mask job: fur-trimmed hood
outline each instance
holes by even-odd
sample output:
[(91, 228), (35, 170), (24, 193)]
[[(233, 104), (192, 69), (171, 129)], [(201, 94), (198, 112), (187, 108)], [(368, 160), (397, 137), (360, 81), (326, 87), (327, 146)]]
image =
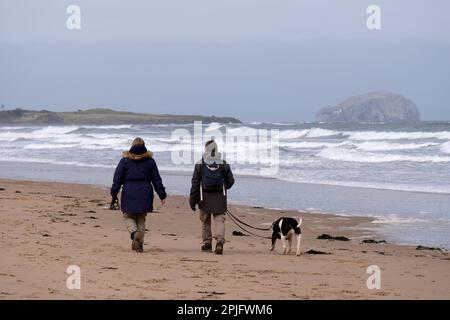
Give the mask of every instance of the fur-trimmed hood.
[(141, 160), (147, 158), (151, 158), (153, 154), (149, 151), (147, 149), (144, 145), (135, 145), (134, 147), (133, 145), (129, 151), (125, 151), (122, 153), (123, 157), (128, 159), (135, 160)]
[(150, 151), (148, 151), (142, 154), (135, 154), (129, 151), (123, 151), (122, 155), (123, 157), (124, 158), (132, 160), (141, 160), (147, 158), (151, 158), (153, 155), (154, 154)]

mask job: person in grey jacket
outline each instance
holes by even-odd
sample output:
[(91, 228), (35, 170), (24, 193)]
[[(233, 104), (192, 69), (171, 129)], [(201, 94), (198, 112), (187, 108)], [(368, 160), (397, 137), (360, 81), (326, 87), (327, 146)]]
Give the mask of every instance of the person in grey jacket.
[(211, 140), (205, 144), (205, 151), (201, 160), (195, 165), (190, 193), (190, 205), (192, 210), (196, 212), (196, 205), (198, 205), (200, 210), (200, 219), (202, 223), (202, 244), (201, 251), (212, 252), (212, 241), (211, 220), (213, 216), (215, 224), (215, 234), (216, 242), (215, 254), (222, 254), (225, 241), (225, 214), (227, 210), (227, 190), (231, 188), (235, 181), (230, 166), (222, 159), (215, 141)]

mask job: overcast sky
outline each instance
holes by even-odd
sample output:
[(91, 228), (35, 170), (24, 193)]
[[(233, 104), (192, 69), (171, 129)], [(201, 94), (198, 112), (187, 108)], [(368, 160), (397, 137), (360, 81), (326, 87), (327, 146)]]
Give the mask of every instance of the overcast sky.
[[(424, 119), (450, 119), (450, 1), (446, 0), (335, 0), (141, 0), (126, 1), (112, 0), (39, 0), (0, 0), (0, 103), (13, 107), (71, 110), (90, 107), (109, 107), (125, 110), (165, 113), (232, 115), (247, 121), (311, 121), (319, 107), (336, 104), (350, 95), (376, 90), (388, 90), (404, 94), (418, 105)], [(371, 3), (381, 7), (382, 30), (369, 31), (366, 26), (366, 9)], [(71, 3), (81, 7), (81, 30), (71, 31), (66, 28), (67, 8)]]

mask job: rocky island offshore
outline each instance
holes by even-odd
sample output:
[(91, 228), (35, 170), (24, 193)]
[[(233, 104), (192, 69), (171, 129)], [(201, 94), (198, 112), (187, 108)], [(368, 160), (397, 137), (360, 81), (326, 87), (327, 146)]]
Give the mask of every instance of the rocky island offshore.
[(420, 121), (420, 113), (416, 106), (413, 102), (399, 94), (379, 91), (354, 96), (347, 99), (335, 106), (331, 106), (323, 108), (316, 113), (316, 121), (328, 123), (357, 123), (404, 122), (415, 122)]

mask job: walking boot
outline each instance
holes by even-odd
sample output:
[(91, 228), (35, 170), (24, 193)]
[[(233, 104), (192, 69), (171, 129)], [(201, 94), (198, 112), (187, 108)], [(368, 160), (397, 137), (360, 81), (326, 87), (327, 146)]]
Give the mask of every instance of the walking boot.
[(223, 253), (223, 244), (221, 243), (217, 243), (216, 245), (215, 252), (213, 253), (220, 255), (224, 254)]
[(212, 247), (211, 243), (206, 243), (202, 245), (201, 250), (204, 252), (212, 252)]
[(138, 230), (131, 234), (132, 240), (132, 250), (138, 251), (141, 252), (143, 252), (138, 250), (142, 247), (141, 242), (142, 239), (141, 232)]

